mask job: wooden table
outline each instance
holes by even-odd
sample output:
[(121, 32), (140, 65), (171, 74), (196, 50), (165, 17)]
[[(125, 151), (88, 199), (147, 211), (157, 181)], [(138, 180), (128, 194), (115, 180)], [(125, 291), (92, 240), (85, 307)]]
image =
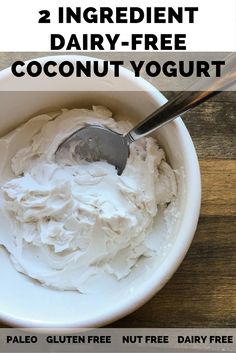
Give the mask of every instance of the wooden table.
[[(146, 304), (134, 313), (111, 325), (111, 327), (235, 327), (236, 323), (236, 218), (236, 164), (235, 160), (236, 154), (236, 92), (225, 92), (205, 103), (200, 107), (185, 115), (185, 122), (194, 142), (200, 162), (202, 178), (202, 201), (201, 214), (198, 227), (191, 247), (185, 259), (179, 269), (165, 287)], [(19, 58), (26, 58), (42, 56), (42, 53), (20, 54), (14, 53), (8, 54), (0, 52), (0, 69), (6, 67)], [(169, 99), (174, 93), (170, 92), (163, 92)]]

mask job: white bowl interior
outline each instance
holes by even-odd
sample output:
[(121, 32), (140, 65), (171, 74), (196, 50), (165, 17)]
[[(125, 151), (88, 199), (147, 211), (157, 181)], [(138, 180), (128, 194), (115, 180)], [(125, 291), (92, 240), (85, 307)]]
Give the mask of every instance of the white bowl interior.
[[(160, 264), (160, 258), (153, 259), (150, 270), (145, 272), (142, 262), (128, 277), (116, 284), (108, 278), (96, 283), (96, 289), (85, 295), (70, 291), (63, 292), (44, 287), (16, 271), (12, 265), (5, 250), (0, 249), (0, 276), (1, 280), (0, 301), (0, 317), (12, 324), (21, 326), (82, 327), (92, 327), (103, 325), (127, 314), (142, 304), (164, 285), (174, 272), (182, 260), (191, 242), (196, 226), (199, 213), (200, 199), (200, 177), (197, 159), (191, 139), (182, 121), (178, 119), (162, 128), (155, 134), (166, 152), (168, 160), (174, 169), (182, 170), (184, 174), (179, 178), (179, 200), (180, 214), (179, 221), (173, 231), (176, 237), (175, 241), (164, 260)], [(165, 102), (165, 98), (156, 90), (142, 79), (138, 84), (143, 86), (144, 91), (128, 91), (130, 80), (132, 85), (136, 82), (125, 69), (120, 79), (120, 83), (125, 87), (127, 91), (115, 91), (115, 87), (109, 91), (103, 91), (103, 80), (96, 84), (95, 91), (80, 92), (76, 91), (52, 92), (0, 92), (0, 136), (4, 134), (24, 121), (41, 112), (50, 111), (64, 107), (85, 107), (97, 104), (106, 105), (115, 113), (115, 117), (123, 117), (135, 122), (144, 117)], [(1, 232), (8, 231), (2, 220)], [(77, 85), (83, 85), (83, 79), (78, 79)]]

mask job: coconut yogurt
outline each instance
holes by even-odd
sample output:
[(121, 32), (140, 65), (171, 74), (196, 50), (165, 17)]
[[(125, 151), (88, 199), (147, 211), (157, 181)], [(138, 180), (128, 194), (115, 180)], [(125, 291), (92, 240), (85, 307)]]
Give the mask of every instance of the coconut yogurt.
[[(44, 285), (63, 290), (80, 290), (90, 279), (103, 273), (120, 281), (130, 273), (141, 257), (157, 256), (156, 250), (149, 238), (157, 215), (171, 210), (172, 216), (177, 192), (175, 173), (165, 159), (165, 154), (152, 137), (143, 138), (130, 145), (130, 155), (125, 169), (122, 175), (118, 176), (115, 167), (104, 161), (90, 163), (83, 160), (75, 161), (72, 157), (55, 161), (55, 152), (62, 141), (86, 124), (97, 124), (105, 126), (119, 133), (126, 133), (132, 126), (128, 121), (114, 121), (112, 114), (106, 107), (96, 106), (92, 110), (84, 109), (63, 110), (53, 113), (39, 115), (0, 139), (0, 149), (2, 157), (1, 170), (1, 210), (11, 227), (9, 234), (0, 234), (0, 242), (8, 251), (16, 269), (30, 277), (39, 281)], [(160, 231), (156, 233), (156, 237), (165, 238), (168, 231), (167, 223), (166, 232)], [(168, 216), (162, 222), (168, 223)]]

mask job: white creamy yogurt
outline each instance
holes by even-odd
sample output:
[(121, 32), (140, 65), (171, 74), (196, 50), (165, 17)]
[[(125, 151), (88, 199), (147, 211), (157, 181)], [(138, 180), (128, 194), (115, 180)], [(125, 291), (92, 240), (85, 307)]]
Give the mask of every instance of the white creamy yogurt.
[[(0, 242), (8, 251), (17, 270), (40, 282), (45, 285), (64, 290), (85, 288), (90, 279), (103, 273), (120, 280), (128, 275), (141, 257), (157, 256), (156, 250), (149, 238), (155, 219), (159, 213), (163, 215), (170, 209), (172, 216), (177, 192), (177, 186), (174, 172), (165, 160), (164, 152), (152, 137), (144, 138), (131, 145), (127, 165), (122, 175), (118, 176), (115, 168), (104, 161), (90, 163), (85, 161), (76, 162), (72, 159), (55, 162), (55, 152), (61, 142), (75, 131), (87, 124), (100, 124), (120, 133), (125, 133), (132, 127), (128, 121), (115, 122), (109, 109), (98, 106), (92, 110), (82, 109), (65, 110), (55, 113), (39, 115), (0, 139), (1, 165), (1, 209), (11, 225), (11, 232), (0, 236)], [(155, 235), (164, 239), (168, 232), (168, 226), (165, 232), (161, 231)], [(168, 223), (168, 216), (163, 221)]]

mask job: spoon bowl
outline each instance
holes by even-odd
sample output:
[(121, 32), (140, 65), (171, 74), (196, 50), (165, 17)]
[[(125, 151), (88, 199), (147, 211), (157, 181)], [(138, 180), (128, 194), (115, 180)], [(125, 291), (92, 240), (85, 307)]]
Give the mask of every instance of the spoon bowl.
[(69, 154), (76, 161), (81, 160), (85, 160), (90, 162), (94, 161), (105, 160), (116, 167), (118, 175), (121, 175), (126, 165), (129, 154), (129, 145), (125, 136), (102, 126), (96, 125), (86, 125), (86, 126), (78, 130), (70, 136), (59, 146), (56, 152), (56, 161), (66, 160)]

